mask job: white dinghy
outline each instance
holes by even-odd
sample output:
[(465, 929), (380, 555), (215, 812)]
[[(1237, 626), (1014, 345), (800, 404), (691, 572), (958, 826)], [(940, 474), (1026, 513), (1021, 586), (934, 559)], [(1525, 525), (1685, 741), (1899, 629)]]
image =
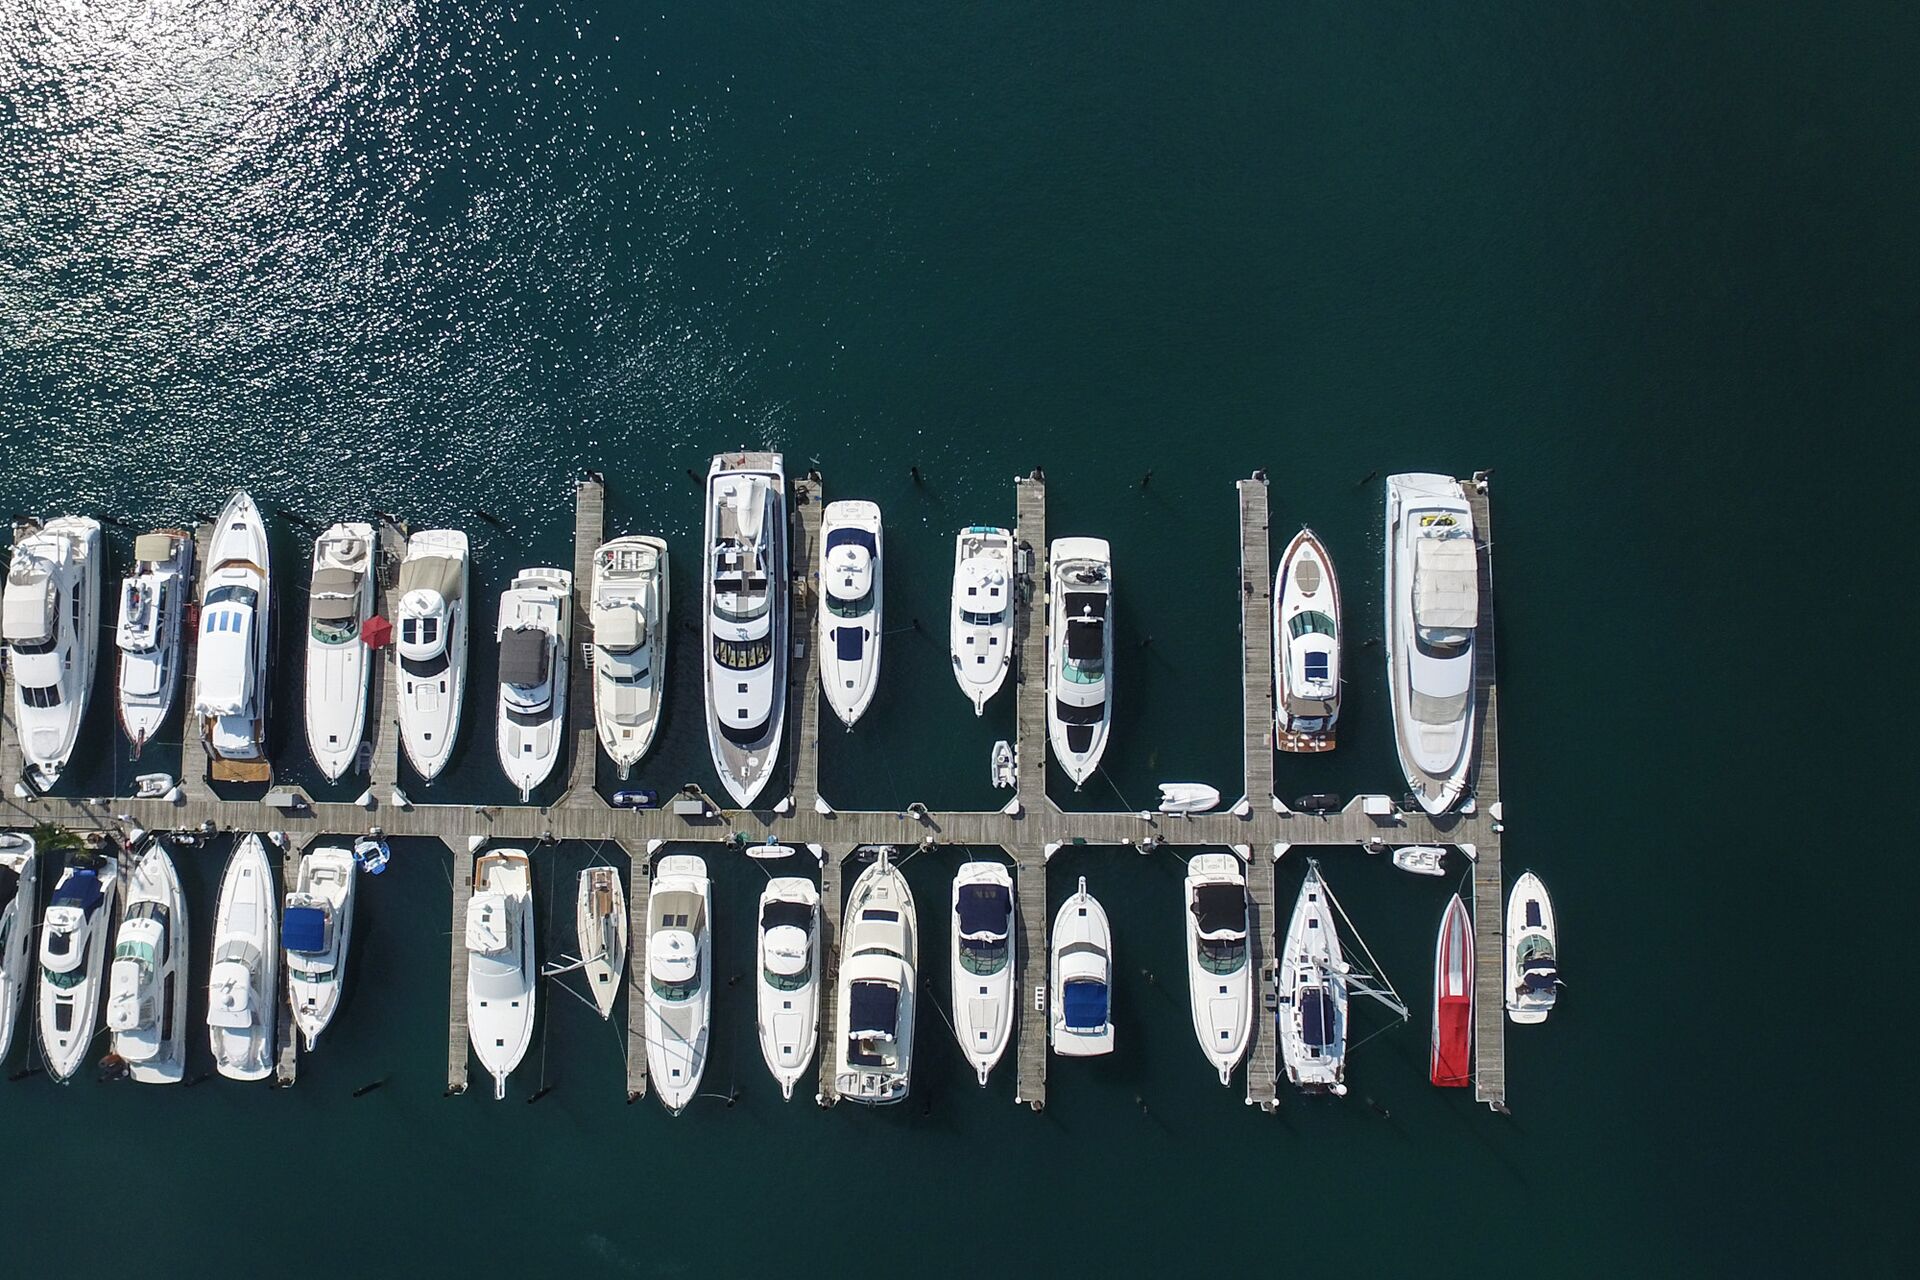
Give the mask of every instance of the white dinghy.
[(1197, 783), (1162, 783), (1158, 785), (1161, 795), (1159, 812), (1172, 815), (1184, 815), (1205, 813), (1217, 807), (1221, 799), (1219, 791), (1210, 785)]
[(1444, 874), (1444, 865), (1445, 850), (1438, 846), (1405, 846), (1392, 850), (1391, 861), (1396, 868), (1409, 873), (1428, 876), (1440, 876)]

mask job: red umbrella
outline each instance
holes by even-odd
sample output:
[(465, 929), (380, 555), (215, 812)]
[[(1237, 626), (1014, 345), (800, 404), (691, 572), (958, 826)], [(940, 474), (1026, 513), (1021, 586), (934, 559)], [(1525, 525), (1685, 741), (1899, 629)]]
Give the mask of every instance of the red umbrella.
[(367, 620), (361, 631), (361, 639), (370, 649), (378, 649), (388, 644), (392, 638), (392, 624), (384, 617), (376, 615)]

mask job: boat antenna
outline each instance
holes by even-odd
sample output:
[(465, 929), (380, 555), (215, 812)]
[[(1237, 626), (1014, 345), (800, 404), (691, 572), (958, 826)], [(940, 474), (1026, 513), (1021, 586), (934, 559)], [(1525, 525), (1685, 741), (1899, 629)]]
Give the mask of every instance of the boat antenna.
[[(1335, 908), (1354, 940), (1365, 955), (1368, 967), (1358, 971), (1362, 980), (1350, 982), (1350, 990), (1374, 999), (1397, 1014), (1403, 1022), (1409, 1019), (1407, 1006), (1389, 979), (1327, 883), (1322, 876), (1321, 881), (1322, 891)], [(1310, 860), (1310, 866), (1318, 876), (1318, 860)], [(1385, 987), (1375, 986), (1376, 982)]]

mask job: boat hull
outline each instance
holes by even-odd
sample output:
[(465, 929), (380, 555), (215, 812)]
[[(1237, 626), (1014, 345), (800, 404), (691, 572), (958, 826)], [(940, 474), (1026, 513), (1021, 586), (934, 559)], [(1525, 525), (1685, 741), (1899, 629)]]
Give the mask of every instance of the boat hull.
[[(394, 686), (401, 743), (409, 765), (427, 783), (443, 773), (455, 750), (461, 730), (471, 615), (470, 581), (471, 569), (470, 543), (465, 533), (457, 530), (427, 530), (411, 535), (396, 587)], [(409, 621), (421, 626), (429, 616), (439, 619), (446, 631), (445, 649), (436, 657), (409, 658), (405, 641)]]
[(218, 1072), (228, 1078), (246, 1081), (265, 1079), (272, 1071), (279, 1001), (280, 949), (277, 925), (278, 897), (265, 841), (251, 832), (239, 839), (223, 873), (214, 919), (212, 961), (209, 972), (209, 1039)]
[[(1015, 1002), (1013, 950), (1014, 884), (1005, 864), (984, 861), (964, 863), (953, 880), (952, 899), (953, 923), (950, 952), (951, 1001), (956, 1039), (983, 1088), (1010, 1042)], [(991, 909), (990, 901), (1004, 894), (1004, 922), (992, 927), (997, 939), (983, 939), (981, 947), (967, 947), (963, 933), (971, 907), (962, 902), (971, 889), (984, 895), (981, 902)]]
[(503, 597), (497, 636), (505, 644), (511, 631), (533, 631), (545, 636), (546, 646), (542, 705), (535, 711), (528, 711), (505, 678), (500, 683), (496, 709), (496, 753), (504, 775), (519, 791), (522, 803), (529, 801), (534, 790), (550, 779), (563, 751), (571, 663), (572, 613), (572, 573), (548, 567), (523, 570)]
[[(1389, 477), (1385, 513), (1385, 642), (1396, 750), (1413, 798), (1423, 811), (1436, 816), (1451, 810), (1465, 794), (1471, 762), (1473, 730), (1478, 712), (1475, 691), (1478, 646), (1470, 644), (1464, 656), (1433, 660), (1423, 654), (1415, 639), (1415, 535), (1431, 521), (1447, 521), (1472, 537), (1472, 512), (1456, 479), (1436, 474), (1416, 473)], [(1434, 688), (1415, 695), (1421, 678)]]
[(1013, 538), (1009, 529), (987, 526), (973, 526), (957, 534), (950, 608), (950, 661), (957, 683), (979, 716), (1004, 683), (1011, 661), (1016, 581)]
[[(1087, 890), (1084, 876), (1075, 895), (1066, 900), (1054, 917), (1049, 972), (1049, 1039), (1054, 1054), (1067, 1057), (1099, 1056), (1111, 1053), (1116, 1045), (1111, 1009), (1114, 956), (1111, 928), (1105, 909)], [(1072, 1023), (1069, 1017), (1069, 1005), (1102, 1005), (1102, 1016)], [(1075, 998), (1069, 999), (1069, 985), (1076, 987)]]
[[(311, 562), (313, 593), (309, 598), (310, 617), (306, 636), (303, 699), (306, 738), (311, 758), (329, 781), (336, 781), (357, 765), (365, 732), (372, 654), (361, 638), (361, 629), (374, 612), (376, 531), (366, 522), (333, 524), (316, 542)], [(342, 570), (357, 574), (349, 602), (341, 601), (332, 610), (350, 609), (351, 629), (343, 638), (322, 639), (322, 625), (315, 615), (334, 603), (318, 599), (323, 571), (329, 571), (329, 579)], [(349, 630), (340, 618), (328, 635), (338, 637)]]
[[(660, 722), (670, 642), (670, 566), (667, 544), (658, 537), (636, 535), (614, 539), (597, 549), (590, 595), (590, 620), (594, 642), (593, 687), (596, 734), (601, 748), (614, 765), (622, 781), (653, 746)], [(616, 629), (613, 618), (637, 608), (638, 618), (632, 628), (645, 630), (636, 647), (606, 645)]]
[(1290, 1081), (1305, 1090), (1343, 1094), (1348, 1004), (1346, 966), (1323, 881), (1311, 861), (1292, 913), (1279, 962), (1279, 987), (1276, 1017), (1281, 1058)]
[(1275, 747), (1291, 753), (1319, 753), (1334, 749), (1341, 702), (1341, 609), (1338, 585), (1330, 555), (1312, 530), (1303, 528), (1286, 547), (1275, 579), (1273, 631), (1276, 690)]
[[(915, 905), (907, 882), (885, 852), (854, 881), (844, 916), (837, 990), (837, 1024), (835, 1030), (835, 1082), (838, 1098), (863, 1105), (890, 1105), (904, 1100), (910, 1091), (917, 1005), (918, 932)], [(854, 1027), (856, 987), (876, 997), (875, 1008), (891, 1003), (891, 1027)]]
[[(780, 877), (770, 880), (760, 898), (758, 938), (757, 1027), (764, 1062), (787, 1099), (807, 1073), (817, 1051), (820, 960), (819, 891), (810, 880), (798, 877)], [(777, 984), (772, 974), (798, 967), (805, 974), (788, 973)], [(784, 929), (804, 930), (804, 941)], [(802, 923), (787, 923), (785, 916), (797, 916)]]
[[(882, 649), (884, 541), (880, 509), (866, 501), (839, 501), (829, 504), (823, 512), (817, 573), (818, 661), (821, 690), (838, 718), (850, 729), (868, 709), (877, 690)], [(864, 600), (851, 605), (838, 593), (850, 581), (864, 588)], [(849, 572), (841, 559), (854, 550), (867, 552), (863, 565)]]
[[(498, 849), (484, 853), (475, 865), (474, 885), (464, 924), (469, 952), (466, 997), (469, 1040), (476, 1057), (493, 1078), (495, 1101), (504, 1098), (510, 1073), (520, 1064), (530, 1044), (537, 1007), (535, 944), (532, 915), (534, 904), (530, 859), (522, 850)], [(475, 904), (488, 894), (513, 902), (512, 931), (499, 952), (475, 954)]]
[[(657, 864), (649, 895), (646, 991), (646, 1049), (651, 1087), (670, 1114), (679, 1115), (697, 1094), (707, 1060), (711, 1023), (711, 885), (704, 860), (694, 855), (669, 855)], [(675, 921), (671, 927), (662, 927), (668, 917)], [(690, 965), (692, 982), (684, 975)]]
[[(706, 557), (703, 561), (703, 670), (710, 755), (722, 786), (739, 806), (751, 806), (771, 779), (778, 762), (784, 726), (790, 646), (789, 553), (788, 507), (782, 457), (774, 452), (717, 455), (709, 469), (706, 505)], [(723, 495), (756, 480), (764, 484), (763, 507), (751, 517), (765, 533), (765, 612), (746, 623), (734, 622), (715, 616), (720, 605), (713, 555), (721, 533)], [(741, 666), (723, 666), (715, 653), (723, 642), (750, 650), (765, 646), (765, 653), (739, 659)]]
[(117, 920), (121, 883), (117, 865), (109, 858), (97, 869), (103, 896), (89, 916), (80, 980), (66, 987), (57, 986), (45, 975), (48, 940), (53, 930), (52, 917), (58, 901), (43, 915), (41, 943), (43, 973), (40, 979), (38, 1031), (42, 1057), (50, 1076), (59, 1081), (68, 1081), (84, 1063), (99, 1024), (100, 1008), (106, 985), (106, 962), (112, 921)]
[[(239, 490), (223, 508), (210, 541), (200, 587), (200, 637), (196, 652), (195, 686), (202, 736), (212, 760), (214, 777), (245, 781), (265, 781), (269, 689), (268, 676), (274, 616), (272, 605), (273, 586), (267, 532), (260, 511), (247, 492)], [(244, 602), (234, 599), (235, 592), (252, 597)]]
[[(1249, 920), (1244, 869), (1235, 854), (1199, 854), (1189, 862), (1185, 885), (1185, 919), (1191, 1014), (1196, 1040), (1226, 1086), (1245, 1052), (1250, 1036), (1252, 1012), (1252, 968), (1248, 934)], [(1238, 915), (1223, 923), (1238, 933), (1237, 942), (1217, 936), (1221, 931), (1210, 917), (1208, 891), (1224, 888), (1238, 890)]]
[(296, 884), (287, 899), (290, 907), (296, 893), (326, 902), (333, 916), (331, 947), (314, 959), (311, 970), (289, 947), (286, 957), (290, 1014), (307, 1050), (312, 1051), (337, 1012), (344, 994), (344, 983), (351, 950), (352, 930), (358, 886), (358, 865), (350, 849), (327, 847), (313, 850), (301, 859)]
[[(1557, 924), (1551, 899), (1538, 876), (1529, 871), (1517, 879), (1509, 895), (1505, 936), (1505, 1004), (1509, 1021), (1523, 1025), (1539, 1024), (1547, 1019), (1557, 1001)], [(1545, 937), (1556, 963), (1556, 983), (1539, 992), (1523, 991), (1523, 966), (1520, 949), (1524, 940), (1535, 934)]]
[(123, 620), (115, 688), (116, 716), (137, 760), (146, 743), (160, 736), (176, 702), (185, 667), (184, 622), (192, 580), (194, 548), (193, 536), (180, 529), (161, 529), (148, 536), (169, 540), (169, 555), (165, 560), (143, 561), (123, 583), (122, 593), (145, 592), (156, 614), (150, 634), (129, 635)]
[[(12, 711), (23, 763), (22, 778), (43, 792), (55, 785), (71, 759), (91, 696), (99, 644), (103, 546), (100, 522), (88, 517), (53, 518), (15, 545), (6, 594), (10, 601), (16, 590), (35, 594), (31, 602), (37, 614), (40, 592), (49, 591), (56, 597), (50, 610), (52, 629), (47, 643), (30, 652), (15, 633), (9, 656), (14, 695)], [(11, 577), (27, 565), (46, 585), (16, 586)], [(57, 689), (57, 697), (30, 697), (29, 690)]]
[[(128, 1078), (138, 1083), (163, 1084), (179, 1083), (184, 1076), (189, 989), (188, 941), (190, 934), (189, 916), (174, 863), (157, 840), (150, 844), (126, 879), (121, 930), (115, 944), (125, 937), (128, 921), (143, 902), (165, 911), (165, 953), (159, 958), (157, 980), (161, 988), (159, 1001), (150, 1012), (151, 1025), (113, 1031), (113, 1052), (127, 1063)], [(110, 983), (109, 1008), (111, 1014), (115, 996)]]
[(624, 889), (618, 871), (611, 867), (589, 867), (580, 873), (576, 897), (576, 937), (582, 962), (582, 972), (591, 997), (603, 1020), (610, 1018), (627, 961), (628, 915)]
[(1471, 1083), (1473, 1066), (1471, 1053), (1474, 991), (1474, 942), (1471, 915), (1459, 895), (1455, 894), (1446, 909), (1435, 945), (1433, 1027), (1430, 1050), (1430, 1081), (1437, 1087), (1465, 1087)]
[[(1111, 554), (1107, 541), (1094, 538), (1064, 538), (1055, 540), (1049, 552), (1049, 623), (1047, 635), (1047, 717), (1049, 745), (1058, 764), (1078, 789), (1099, 767), (1108, 743), (1113, 711), (1114, 609)], [(1077, 601), (1087, 603), (1100, 628), (1098, 670), (1094, 673), (1092, 656), (1082, 659), (1073, 654), (1074, 642), (1069, 636), (1069, 615)]]
[(5, 947), (0, 952), (0, 1064), (4, 1064), (11, 1052), (29, 984), (34, 980), (34, 942), (37, 937), (38, 875), (38, 848), (29, 836), (0, 831), (0, 866), (13, 876), (13, 899), (0, 908), (0, 923), (5, 925)]

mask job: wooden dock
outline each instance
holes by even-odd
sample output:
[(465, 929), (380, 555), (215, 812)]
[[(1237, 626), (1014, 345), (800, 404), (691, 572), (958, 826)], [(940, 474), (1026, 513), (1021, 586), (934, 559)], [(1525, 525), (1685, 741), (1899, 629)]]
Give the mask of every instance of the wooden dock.
[(1046, 636), (1046, 558), (1048, 553), (1045, 481), (1037, 476), (1016, 479), (1016, 497), (1014, 621), (1016, 719), (1017, 793), (1023, 816), (1031, 817), (1047, 810)]
[(472, 892), (475, 858), (474, 852), (463, 842), (452, 850), (452, 887), (450, 947), (449, 1021), (447, 1095), (464, 1093), (467, 1089), (470, 1044), (467, 1017), (466, 993), (468, 978), (468, 954), (465, 944), (465, 921), (467, 905)]
[[(287, 975), (283, 973), (279, 982), (277, 995), (276, 1052), (274, 1078), (276, 1087), (289, 1087), (297, 1082), (298, 1032), (294, 1022), (290, 1000), (290, 987)], [(274, 903), (278, 912), (284, 902), (284, 894), (297, 884), (303, 847), (289, 838), (282, 846), (282, 872), (279, 900)], [(318, 841), (317, 837), (305, 846), (309, 848)]]
[(1273, 616), (1273, 577), (1270, 564), (1268, 485), (1262, 477), (1238, 481), (1240, 568), (1239, 594), (1242, 638), (1244, 798), (1254, 808), (1269, 808), (1274, 795), (1274, 734), (1275, 717), (1272, 620)]
[(1246, 1102), (1270, 1112), (1277, 1108), (1277, 958), (1280, 951), (1276, 905), (1278, 858), (1261, 847), (1250, 850), (1245, 869), (1250, 906), (1248, 961), (1254, 976), (1254, 1005), (1250, 1038), (1246, 1058)]
[(1017, 865), (1015, 871), (1019, 933), (1014, 988), (1019, 1001), (1018, 1070), (1015, 1099), (1037, 1111), (1045, 1108), (1049, 1022), (1047, 1004), (1048, 972), (1046, 859), (1041, 849), (1027, 848), (1016, 851)]
[[(397, 719), (397, 700), (395, 695), (394, 646), (390, 642), (370, 651), (369, 698), (367, 725), (365, 782), (370, 793), (381, 787), (389, 789), (399, 785), (400, 734)], [(375, 614), (391, 622), (397, 602), (393, 594), (400, 563), (404, 559), (408, 528), (382, 518), (377, 527), (376, 592)]]
[(648, 1088), (649, 1072), (646, 1048), (646, 985), (648, 980), (645, 949), (650, 915), (648, 905), (651, 882), (652, 858), (644, 853), (631, 856), (627, 896), (628, 920), (627, 1004), (626, 1089), (628, 1103), (644, 1098)]
[(194, 711), (197, 701), (197, 657), (198, 641), (197, 608), (200, 581), (206, 573), (206, 559), (213, 531), (211, 523), (200, 523), (195, 526), (195, 580), (188, 589), (195, 606), (183, 628), (183, 656), (184, 685), (179, 713), (181, 723), (182, 743), (179, 784), (189, 805), (217, 800), (211, 785), (212, 757)]
[(812, 811), (818, 796), (818, 758), (822, 694), (819, 687), (819, 659), (817, 641), (819, 597), (818, 559), (822, 509), (822, 486), (818, 480), (803, 478), (793, 482), (793, 514), (790, 538), (791, 610), (787, 717), (791, 735), (790, 778), (794, 809)]
[(597, 550), (604, 540), (605, 483), (597, 474), (590, 474), (576, 481), (573, 574), (573, 621), (570, 663), (568, 716), (574, 731), (567, 786), (562, 803), (592, 805), (595, 801), (598, 755), (598, 738), (593, 707), (593, 623), (591, 603), (592, 579)]
[(839, 946), (843, 905), (842, 863), (846, 850), (841, 846), (823, 847), (820, 868), (820, 985), (818, 1043), (818, 1090), (815, 1101), (823, 1108), (837, 1104), (836, 1051), (840, 1032), (837, 1000)]
[(1476, 840), (1472, 898), (1475, 946), (1475, 1099), (1498, 1111), (1505, 1111), (1504, 1004), (1504, 923), (1505, 889), (1501, 859), (1500, 784), (1498, 741), (1498, 699), (1490, 502), (1481, 482), (1464, 485), (1472, 507), (1479, 564), (1480, 587), (1475, 676), (1477, 716), (1473, 794), (1476, 813), (1487, 816), (1484, 833)]

